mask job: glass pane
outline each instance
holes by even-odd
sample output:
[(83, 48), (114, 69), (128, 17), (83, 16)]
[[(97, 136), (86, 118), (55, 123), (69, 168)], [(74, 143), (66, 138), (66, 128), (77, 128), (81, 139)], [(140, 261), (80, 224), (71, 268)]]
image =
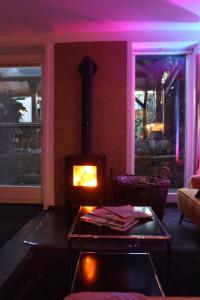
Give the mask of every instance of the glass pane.
[(41, 67), (14, 67), (12, 68), (0, 68), (0, 151), (0, 184), (13, 185), (40, 185), (41, 181), (41, 99)]
[(160, 167), (164, 166), (169, 168), (172, 174), (172, 181), (171, 188), (177, 188), (183, 186), (184, 180), (185, 132), (185, 67), (186, 57), (183, 55), (152, 55), (148, 56), (136, 56), (136, 79), (135, 102), (135, 174), (140, 175), (155, 175)]
[(85, 186), (90, 187), (97, 186), (97, 166), (83, 165), (84, 166), (78, 165), (74, 165), (73, 168), (73, 185), (76, 186)]

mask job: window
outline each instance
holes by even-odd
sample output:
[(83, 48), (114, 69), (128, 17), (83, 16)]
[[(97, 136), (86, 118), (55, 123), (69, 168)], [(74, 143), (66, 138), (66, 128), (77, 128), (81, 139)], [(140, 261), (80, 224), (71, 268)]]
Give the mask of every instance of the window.
[(41, 105), (42, 100), (41, 81), (41, 66), (27, 66), (25, 67), (0, 67), (0, 141), (0, 185), (40, 185), (41, 181), (41, 120), (42, 116)]
[(184, 186), (185, 172), (186, 138), (186, 126), (185, 122), (186, 116), (186, 55), (136, 55), (135, 64), (135, 103), (134, 107), (135, 113), (135, 174), (155, 175), (160, 167), (165, 166), (169, 168), (172, 174), (172, 179), (171, 188), (176, 188)]

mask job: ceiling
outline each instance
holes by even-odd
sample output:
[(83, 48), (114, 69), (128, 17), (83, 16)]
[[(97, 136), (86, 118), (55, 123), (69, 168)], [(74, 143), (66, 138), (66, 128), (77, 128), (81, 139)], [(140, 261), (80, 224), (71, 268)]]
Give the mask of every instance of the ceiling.
[(200, 0), (27, 0), (20, 0), (16, 1), (10, 0), (6, 0), (1, 2), (0, 17), (0, 37), (11, 35), (20, 35), (55, 34), (69, 32), (115, 32), (149, 30), (159, 30), (163, 31), (170, 30), (187, 30), (200, 31)]

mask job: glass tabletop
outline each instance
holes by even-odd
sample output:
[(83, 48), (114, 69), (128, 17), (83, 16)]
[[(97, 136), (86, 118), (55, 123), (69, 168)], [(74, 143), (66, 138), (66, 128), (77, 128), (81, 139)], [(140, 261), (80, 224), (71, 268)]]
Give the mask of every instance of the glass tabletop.
[(131, 238), (138, 239), (147, 239), (170, 240), (171, 236), (168, 233), (163, 225), (158, 219), (150, 207), (134, 207), (134, 210), (136, 210), (150, 214), (152, 214), (152, 218), (144, 219), (141, 220), (135, 225), (124, 232), (118, 231), (110, 228), (106, 226), (99, 226), (89, 223), (83, 221), (79, 218), (89, 212), (87, 211), (94, 209), (94, 207), (86, 207), (82, 206), (79, 210), (72, 225), (71, 229), (68, 236), (69, 239), (74, 238), (108, 238), (133, 239)]

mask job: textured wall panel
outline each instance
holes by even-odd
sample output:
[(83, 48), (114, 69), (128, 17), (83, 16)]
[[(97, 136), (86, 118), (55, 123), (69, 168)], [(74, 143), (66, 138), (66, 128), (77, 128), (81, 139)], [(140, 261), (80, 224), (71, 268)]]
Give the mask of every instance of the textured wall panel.
[(78, 69), (82, 58), (89, 55), (97, 65), (97, 71), (94, 76), (93, 141), (93, 153), (98, 154), (106, 154), (107, 158), (107, 176), (109, 180), (109, 172), (111, 167), (115, 169), (118, 173), (124, 173), (126, 169), (126, 136), (127, 116), (126, 112), (127, 108), (127, 46), (126, 42), (79, 42), (77, 43), (63, 43), (55, 45), (55, 105), (54, 110), (55, 116), (54, 135), (55, 137), (54, 148), (55, 192), (55, 204), (64, 203), (64, 196), (65, 188), (64, 177), (65, 173), (64, 158), (67, 154), (76, 153), (80, 153), (81, 149), (81, 76)]

